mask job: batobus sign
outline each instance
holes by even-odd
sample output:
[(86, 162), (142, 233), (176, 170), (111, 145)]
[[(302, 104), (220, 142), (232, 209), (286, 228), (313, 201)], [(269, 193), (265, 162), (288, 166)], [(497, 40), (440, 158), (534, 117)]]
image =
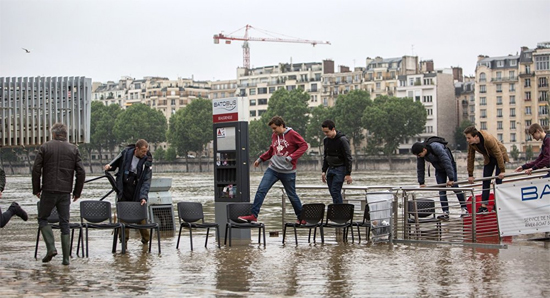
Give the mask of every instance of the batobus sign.
[(213, 123), (233, 122), (240, 121), (244, 121), (248, 122), (249, 118), (248, 103), (248, 98), (244, 97), (232, 97), (230, 98), (216, 99), (212, 101), (213, 109)]

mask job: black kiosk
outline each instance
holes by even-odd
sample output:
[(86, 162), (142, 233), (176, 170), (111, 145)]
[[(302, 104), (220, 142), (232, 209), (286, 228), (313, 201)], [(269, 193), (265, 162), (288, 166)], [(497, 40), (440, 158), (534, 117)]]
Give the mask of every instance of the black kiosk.
[[(248, 156), (249, 135), (248, 128), (248, 98), (244, 97), (233, 97), (231, 98), (216, 99), (212, 101), (213, 105), (214, 161), (214, 174), (215, 218), (219, 226), (223, 238), (227, 221), (226, 210), (227, 203), (250, 202), (250, 182)], [(233, 241), (246, 240), (250, 240), (250, 230), (246, 229), (236, 229), (232, 234)]]

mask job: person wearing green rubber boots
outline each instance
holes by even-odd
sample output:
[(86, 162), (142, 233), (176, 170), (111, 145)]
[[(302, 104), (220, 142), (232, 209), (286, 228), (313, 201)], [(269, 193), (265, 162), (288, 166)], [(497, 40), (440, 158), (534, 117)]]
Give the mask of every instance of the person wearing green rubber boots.
[[(47, 219), (50, 215), (54, 207), (56, 207), (59, 215), (59, 223), (61, 230), (61, 238), (63, 257), (62, 265), (69, 265), (70, 261), (70, 231), (69, 226), (71, 195), (72, 190), (73, 202), (79, 199), (82, 191), (85, 179), (85, 171), (83, 166), (78, 148), (67, 141), (67, 126), (61, 123), (55, 123), (51, 128), (51, 140), (41, 145), (36, 156), (32, 172), (32, 180), (33, 194), (37, 196), (40, 200), (38, 215), (38, 221), (40, 229), (47, 247), (47, 253), (41, 262), (49, 262), (57, 254), (53, 232), (51, 227), (48, 223)], [(73, 191), (73, 180), (75, 182)]]

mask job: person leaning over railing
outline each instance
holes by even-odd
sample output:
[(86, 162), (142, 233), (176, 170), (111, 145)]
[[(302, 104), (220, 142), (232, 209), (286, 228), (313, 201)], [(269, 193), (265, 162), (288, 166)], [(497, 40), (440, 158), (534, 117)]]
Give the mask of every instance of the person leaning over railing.
[[(528, 132), (535, 140), (540, 141), (542, 140), (542, 144), (541, 148), (540, 153), (536, 160), (526, 163), (523, 165), (516, 168), (515, 172), (520, 172), (524, 170), (526, 174), (530, 175), (533, 170), (550, 167), (550, 135), (546, 134), (541, 126), (537, 123), (530, 125)], [(550, 177), (550, 173), (544, 177)]]
[[(508, 155), (506, 149), (503, 144), (486, 131), (479, 131), (473, 126), (468, 126), (463, 132), (469, 145), (468, 146), (467, 171), (468, 171), (468, 182), (472, 185), (475, 179), (473, 173), (474, 169), (475, 155), (476, 151), (482, 154), (484, 158), (483, 177), (488, 177), (493, 176), (493, 171), (498, 178), (495, 180), (496, 184), (501, 184), (504, 177), (505, 169), (505, 162), (509, 161)], [(477, 213), (489, 212), (487, 206), (490, 194), (490, 186), (491, 180), (484, 180), (482, 183), (482, 197), (481, 206), (477, 211)]]

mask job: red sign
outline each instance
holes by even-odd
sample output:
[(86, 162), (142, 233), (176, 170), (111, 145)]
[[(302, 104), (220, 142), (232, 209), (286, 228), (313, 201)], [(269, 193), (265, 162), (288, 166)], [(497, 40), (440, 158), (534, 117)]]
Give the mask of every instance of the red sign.
[(234, 121), (238, 121), (238, 113), (230, 113), (226, 114), (223, 114), (213, 115), (213, 123), (230, 122)]

